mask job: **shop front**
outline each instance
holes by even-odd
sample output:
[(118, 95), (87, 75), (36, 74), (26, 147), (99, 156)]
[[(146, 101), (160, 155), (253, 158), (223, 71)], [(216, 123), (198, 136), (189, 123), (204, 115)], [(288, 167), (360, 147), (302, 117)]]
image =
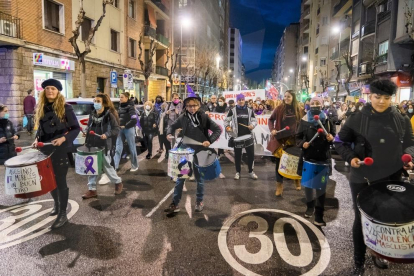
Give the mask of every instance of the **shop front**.
[(41, 86), (42, 82), (47, 79), (52, 78), (59, 80), (62, 84), (63, 88), (61, 92), (65, 98), (72, 98), (77, 95), (73, 95), (73, 76), (75, 69), (75, 62), (71, 60), (64, 58), (59, 58), (46, 55), (42, 53), (33, 53), (34, 76), (34, 80), (35, 98), (38, 99), (39, 93), (43, 90)]
[(399, 103), (405, 100), (408, 100), (413, 99), (413, 94), (412, 83), (410, 74), (406, 73), (398, 72), (391, 77), (391, 80), (397, 85), (398, 89), (396, 95), (395, 101), (393, 102)]

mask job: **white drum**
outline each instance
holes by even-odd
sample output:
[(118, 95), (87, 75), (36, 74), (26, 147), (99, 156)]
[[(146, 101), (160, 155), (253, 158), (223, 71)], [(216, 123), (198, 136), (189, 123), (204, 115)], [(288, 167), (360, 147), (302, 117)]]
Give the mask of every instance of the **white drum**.
[(185, 178), (183, 179), (190, 178), (193, 174), (193, 167), (194, 151), (190, 148), (183, 149), (181, 148), (176, 148), (169, 151), (168, 166), (168, 175), (174, 179), (181, 178)]

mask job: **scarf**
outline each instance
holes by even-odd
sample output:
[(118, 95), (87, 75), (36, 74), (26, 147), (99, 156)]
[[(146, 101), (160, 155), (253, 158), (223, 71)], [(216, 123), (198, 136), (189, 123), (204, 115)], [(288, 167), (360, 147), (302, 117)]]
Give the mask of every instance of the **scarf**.
[(254, 113), (257, 115), (261, 115), (263, 112), (263, 110), (258, 110)]
[[(307, 113), (307, 118), (309, 123), (313, 123), (314, 126), (318, 126), (318, 122), (315, 120), (314, 119), (315, 114), (314, 116), (309, 110)], [(321, 111), (319, 115), (319, 118), (322, 124), (324, 124), (326, 120), (326, 113), (325, 115), (324, 111)]]
[(145, 115), (148, 116), (149, 116), (149, 115), (151, 111), (152, 110), (147, 111), (146, 109), (145, 111)]
[(160, 116), (159, 125), (159, 129), (160, 135), (161, 135), (165, 134), (163, 133), (164, 127), (164, 118), (166, 114), (165, 112), (162, 112)]
[(186, 111), (186, 114), (190, 120), (194, 127), (198, 127), (200, 124), (199, 112), (194, 113), (196, 114), (191, 114), (190, 112)]

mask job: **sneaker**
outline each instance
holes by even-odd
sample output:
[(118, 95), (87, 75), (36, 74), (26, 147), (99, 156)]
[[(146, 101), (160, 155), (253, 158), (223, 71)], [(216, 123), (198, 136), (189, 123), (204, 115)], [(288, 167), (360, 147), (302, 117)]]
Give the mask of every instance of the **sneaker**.
[(131, 168), (130, 171), (130, 172), (134, 172), (138, 171), (138, 167), (135, 169)]
[(250, 172), (252, 173), (249, 173), (249, 177), (252, 179), (257, 180), (258, 178), (258, 177), (254, 172)]
[(105, 185), (110, 183), (110, 180), (106, 174), (102, 174), (102, 176), (98, 183), (101, 185)]
[(168, 214), (177, 213), (180, 211), (179, 207), (177, 206), (173, 203), (171, 203), (167, 209), (164, 209), (164, 212), (167, 212)]
[(364, 274), (365, 269), (364, 265), (361, 265), (357, 264), (359, 265), (355, 265), (354, 270), (352, 275), (355, 276), (363, 276)]
[(225, 179), (225, 176), (221, 173), (220, 172), (219, 178), (221, 179)]
[(123, 189), (123, 183), (121, 182), (122, 183), (115, 184), (115, 189), (114, 194), (117, 195), (121, 194)]
[(239, 180), (240, 178), (240, 173), (237, 172), (234, 177), (235, 180)]
[(326, 226), (326, 222), (322, 219), (324, 218), (322, 217), (315, 216), (315, 218), (313, 224), (317, 226)]
[(130, 155), (127, 155), (126, 159), (129, 160), (130, 160)]
[(159, 149), (158, 148), (157, 153), (161, 153), (165, 150), (162, 149)]
[(203, 202), (196, 202), (195, 210), (196, 212), (200, 212), (203, 211), (204, 206)]
[(88, 190), (83, 196), (82, 194), (82, 198), (85, 199), (96, 198), (97, 196), (97, 191), (95, 190)]
[(152, 155), (148, 154), (146, 157), (146, 159), (149, 159), (147, 160), (151, 159)]
[(381, 269), (388, 269), (389, 266), (389, 262), (386, 260), (373, 255), (372, 254), (372, 259), (375, 266)]

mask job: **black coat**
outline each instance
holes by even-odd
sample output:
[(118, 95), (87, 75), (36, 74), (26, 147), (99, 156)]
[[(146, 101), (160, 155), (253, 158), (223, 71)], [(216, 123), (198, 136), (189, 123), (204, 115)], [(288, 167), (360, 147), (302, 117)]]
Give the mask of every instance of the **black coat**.
[(128, 129), (136, 126), (138, 117), (132, 117), (137, 115), (136, 114), (136, 113), (134, 105), (129, 102), (125, 103), (121, 103), (119, 107), (118, 113), (120, 121), (120, 126), (125, 126), (126, 129)]
[(338, 116), (337, 111), (334, 107), (330, 106), (327, 110), (325, 107), (324, 111), (326, 115), (333, 125), (334, 124), (338, 121)]
[[(158, 128), (157, 129), (158, 118), (158, 114), (153, 110), (151, 110), (147, 117), (145, 110), (144, 112), (142, 112), (140, 119), (140, 125), (142, 129), (143, 133), (153, 133), (157, 132)], [(154, 125), (155, 123), (156, 127), (154, 129)]]
[(367, 157), (372, 157), (375, 163), (371, 166), (362, 166), (358, 168), (351, 167), (350, 182), (357, 183), (365, 183), (367, 178), (370, 182), (383, 179), (397, 174), (401, 175), (403, 164), (401, 157), (405, 152), (414, 155), (414, 137), (410, 121), (407, 116), (402, 116), (393, 106), (382, 113), (376, 113), (369, 103), (359, 112), (354, 113), (348, 118), (335, 139), (334, 144), (337, 151), (346, 162), (351, 163), (352, 158), (358, 158), (362, 160)]
[[(101, 114), (97, 114), (96, 110), (93, 111), (89, 118), (87, 131), (87, 135), (86, 139), (85, 144), (92, 147), (96, 147), (105, 148), (105, 151), (111, 150), (114, 145), (120, 130), (119, 124), (115, 116), (106, 108)], [(95, 135), (90, 135), (88, 131), (93, 131), (99, 135), (105, 134), (107, 138), (106, 140), (102, 139)]]
[[(16, 156), (15, 148), (14, 139), (10, 139), (3, 143), (0, 143), (0, 165), (3, 165), (5, 161), (12, 157)], [(12, 123), (12, 122), (6, 119), (0, 119), (0, 138), (5, 137), (8, 139), (14, 136), (15, 135), (20, 136), (18, 135), (17, 135)]]

